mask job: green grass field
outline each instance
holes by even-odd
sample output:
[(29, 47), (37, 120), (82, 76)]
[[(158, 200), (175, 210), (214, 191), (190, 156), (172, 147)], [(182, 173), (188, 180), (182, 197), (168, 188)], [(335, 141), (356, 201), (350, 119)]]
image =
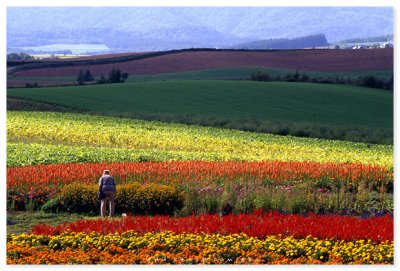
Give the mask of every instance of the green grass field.
[[(8, 98), (17, 98), (55, 104), (104, 115), (119, 116), (225, 127), (253, 131), (316, 137), (343, 139), (376, 143), (389, 143), (385, 141), (373, 141), (370, 136), (386, 138), (390, 141), (393, 131), (393, 93), (380, 90), (353, 86), (306, 83), (266, 82), (214, 80), (158, 81), (84, 86), (8, 89)], [(365, 139), (356, 139), (355, 132)], [(352, 133), (354, 138), (348, 138)]]
[(379, 90), (350, 86), (303, 83), (228, 81), (169, 81), (167, 82), (144, 82), (73, 87), (38, 88), (32, 89), (8, 89), (8, 97), (20, 98), (56, 104), (96, 112), (100, 112), (112, 115), (124, 113), (141, 114), (163, 114), (180, 116), (193, 115), (238, 119), (243, 118), (253, 118), (302, 122), (322, 123), (336, 125), (352, 125), (381, 128), (392, 128), (393, 100), (392, 93)]

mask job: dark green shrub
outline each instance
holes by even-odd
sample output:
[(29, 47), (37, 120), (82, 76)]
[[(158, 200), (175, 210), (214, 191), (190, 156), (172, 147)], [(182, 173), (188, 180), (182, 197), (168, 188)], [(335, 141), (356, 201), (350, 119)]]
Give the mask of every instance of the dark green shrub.
[(218, 213), (220, 209), (220, 199), (216, 197), (211, 196), (207, 196), (203, 199), (205, 207), (207, 213), (212, 214)]
[(106, 84), (107, 82), (107, 80), (103, 74), (98, 81), (97, 79), (97, 83), (100, 84)]
[(361, 78), (361, 84), (362, 86), (374, 88), (377, 87), (377, 81), (375, 77), (376, 76), (371, 75), (367, 75)]
[(231, 203), (227, 202), (223, 204), (221, 210), (221, 215), (223, 216), (231, 214), (233, 211), (233, 205)]
[(184, 216), (188, 216), (188, 215), (201, 213), (201, 212), (203, 208), (203, 204), (202, 199), (199, 193), (199, 192), (194, 189), (187, 189), (186, 192), (185, 200), (184, 201), (182, 210), (180, 210), (179, 215)]
[(48, 213), (57, 213), (61, 212), (62, 208), (62, 203), (61, 205), (60, 198), (58, 197), (54, 197), (56, 198), (51, 199), (44, 204), (41, 209), (43, 212)]
[(271, 80), (269, 75), (265, 72), (259, 71), (252, 73), (250, 79), (250, 80), (255, 81), (269, 81)]

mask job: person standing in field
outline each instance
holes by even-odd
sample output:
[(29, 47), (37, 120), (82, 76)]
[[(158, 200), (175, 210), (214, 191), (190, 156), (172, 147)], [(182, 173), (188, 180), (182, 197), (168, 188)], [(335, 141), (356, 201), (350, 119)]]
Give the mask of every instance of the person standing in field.
[(110, 217), (114, 216), (115, 206), (116, 184), (114, 178), (110, 175), (110, 171), (108, 170), (104, 170), (102, 176), (99, 180), (99, 186), (101, 205), (100, 209), (101, 215), (103, 218), (105, 216), (106, 212), (106, 206), (108, 200), (109, 202), (109, 213)]

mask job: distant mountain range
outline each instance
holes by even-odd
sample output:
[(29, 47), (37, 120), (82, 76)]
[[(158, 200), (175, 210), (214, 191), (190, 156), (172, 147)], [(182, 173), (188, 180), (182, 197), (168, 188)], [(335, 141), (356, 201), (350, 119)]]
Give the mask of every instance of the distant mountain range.
[(317, 35), (313, 35), (291, 39), (272, 39), (257, 41), (241, 44), (236, 45), (231, 48), (235, 49), (300, 49), (318, 47), (324, 47), (329, 45), (326, 38), (324, 34), (319, 34)]
[(360, 8), (344, 7), (191, 7), (112, 7), (79, 8), (63, 7), (7, 7), (7, 47), (23, 47), (40, 46), (52, 44), (69, 44), (73, 43), (96, 44), (103, 44), (113, 50), (128, 51), (149, 51), (199, 47), (218, 48), (227, 48), (234, 47), (239, 44), (248, 44), (255, 41), (267, 41), (271, 39), (291, 39), (324, 33), (327, 41), (331, 43), (341, 40), (374, 36), (393, 35), (393, 9), (381, 7), (364, 7)]

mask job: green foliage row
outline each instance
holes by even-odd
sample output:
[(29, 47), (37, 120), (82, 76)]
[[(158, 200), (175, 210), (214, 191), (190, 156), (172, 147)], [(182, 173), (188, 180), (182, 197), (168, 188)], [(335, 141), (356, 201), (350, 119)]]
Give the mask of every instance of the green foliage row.
[(183, 161), (192, 160), (217, 161), (228, 160), (216, 153), (198, 152), (151, 150), (130, 149), (102, 147), (84, 146), (56, 145), (36, 143), (17, 143), (7, 142), (7, 167), (17, 167), (29, 165), (46, 164), (74, 163), (97, 162), (145, 162), (152, 161), (156, 162), (161, 161)]
[[(148, 214), (153, 215), (158, 214), (169, 215), (182, 208), (185, 195), (174, 187), (160, 184), (141, 184), (134, 182), (117, 186), (116, 201), (116, 212), (121, 213)], [(54, 198), (45, 203), (42, 207), (43, 212), (60, 212), (75, 213), (98, 214), (100, 209), (100, 202), (98, 198), (98, 185), (87, 185), (75, 183), (64, 187), (61, 190)]]
[(340, 213), (347, 214), (350, 212), (356, 214), (367, 212), (373, 213), (379, 210), (393, 211), (393, 193), (377, 192), (371, 187), (360, 185), (353, 191), (350, 191), (344, 187), (332, 189), (316, 188), (311, 185), (303, 184), (293, 186), (277, 185), (267, 185), (253, 189), (248, 189), (241, 187), (225, 187), (224, 191), (221, 193), (214, 189), (197, 189), (189, 188), (186, 194), (184, 206), (180, 212), (181, 215), (186, 215), (206, 213), (250, 213), (257, 209), (261, 209), (265, 211), (276, 210), (293, 214), (305, 214), (312, 212), (320, 214), (335, 213)]

